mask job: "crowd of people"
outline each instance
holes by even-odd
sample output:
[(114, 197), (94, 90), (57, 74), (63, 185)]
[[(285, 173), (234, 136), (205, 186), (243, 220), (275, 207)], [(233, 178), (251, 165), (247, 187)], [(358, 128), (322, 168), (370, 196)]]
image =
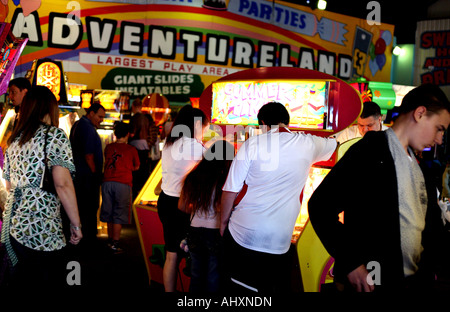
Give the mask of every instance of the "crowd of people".
[[(398, 116), (390, 127), (383, 126), (380, 110), (375, 102), (365, 103), (356, 125), (328, 138), (289, 130), (290, 116), (285, 106), (275, 101), (261, 106), (257, 117), (262, 133), (246, 140), (236, 153), (234, 145), (222, 138), (203, 144), (203, 138), (209, 127), (209, 119), (202, 110), (187, 105), (180, 109), (164, 137), (165, 143), (161, 153), (162, 182), (157, 205), (158, 215), (162, 224), (165, 247), (163, 281), (165, 292), (176, 292), (178, 267), (187, 252), (191, 260), (190, 292), (249, 292), (276, 293), (290, 290), (291, 260), (288, 253), (296, 219), (300, 210), (302, 191), (313, 163), (329, 160), (340, 144), (353, 137), (360, 138), (333, 167), (309, 199), (308, 206), (310, 221), (323, 245), (335, 260), (335, 291), (379, 291), (433, 289), (437, 277), (448, 274), (445, 263), (449, 261), (448, 234), (439, 205), (438, 180), (417, 155), (426, 148), (442, 144), (444, 135), (450, 123), (450, 102), (438, 86), (425, 84), (415, 88), (404, 97)], [(108, 223), (108, 245), (114, 254), (122, 252), (119, 241), (122, 225), (130, 223), (130, 204), (148, 178), (154, 161), (149, 156), (157, 136), (157, 128), (150, 115), (142, 113), (140, 101), (135, 101), (130, 123), (117, 122), (114, 128), (115, 140), (103, 149), (97, 130), (105, 117), (105, 108), (94, 103), (73, 126), (69, 138), (58, 126), (58, 104), (47, 87), (29, 87), (16, 102), (18, 116), (5, 153), (4, 174), (8, 195), (4, 213), (1, 239), (0, 280), (11, 285), (54, 283), (66, 283), (62, 276), (66, 244), (90, 246), (97, 237), (97, 214), (100, 207), (100, 221)], [(55, 192), (44, 189), (45, 165), (51, 170)], [(354, 178), (367, 171), (374, 172), (371, 179), (356, 182)], [(374, 262), (382, 268), (375, 277), (370, 270)], [(353, 191), (345, 197), (350, 184)]]
[[(191, 292), (221, 291), (270, 293), (289, 291), (291, 268), (288, 252), (295, 221), (300, 209), (300, 193), (304, 186), (311, 166), (316, 162), (329, 159), (339, 145), (334, 137), (325, 138), (289, 130), (289, 113), (281, 103), (272, 102), (262, 106), (258, 113), (258, 121), (264, 132), (245, 141), (234, 157), (227, 156), (231, 166), (219, 161), (224, 153), (213, 153), (211, 149), (206, 150), (199, 144), (205, 124), (194, 109), (186, 107), (172, 129), (183, 124), (188, 131), (176, 131), (177, 146), (164, 147), (162, 157), (162, 189), (165, 194), (158, 200), (158, 210), (163, 225), (166, 244), (170, 241), (163, 275), (165, 291), (176, 290), (175, 268), (183, 251), (176, 245), (187, 235), (187, 247), (181, 243), (183, 250), (188, 250), (192, 259)], [(383, 126), (379, 107), (375, 102), (366, 103), (355, 127), (353, 138), (360, 138), (337, 163), (312, 195), (308, 206), (310, 220), (319, 238), (335, 261), (335, 291), (371, 291), (433, 290), (440, 277), (448, 278), (447, 263), (449, 259), (448, 239), (450, 234), (446, 229), (439, 205), (439, 184), (418, 156), (426, 148), (442, 144), (444, 134), (450, 123), (450, 103), (438, 86), (425, 84), (414, 89), (403, 98), (399, 115), (390, 127)], [(374, 171), (374, 177), (362, 183), (354, 180), (361, 172)], [(209, 168), (209, 174), (205, 174), (207, 162), (223, 169), (220, 175)], [(177, 203), (180, 210), (189, 213), (175, 216)], [(371, 272), (372, 265), (377, 265), (382, 271)], [(173, 212), (171, 218), (163, 216), (170, 208)], [(354, 192), (347, 195), (349, 185), (353, 185)], [(191, 157), (183, 157), (179, 152), (188, 153)], [(183, 159), (176, 168), (175, 159)], [(342, 212), (345, 221), (339, 221)], [(344, 143), (342, 132), (338, 135)], [(195, 189), (194, 184), (204, 185)]]

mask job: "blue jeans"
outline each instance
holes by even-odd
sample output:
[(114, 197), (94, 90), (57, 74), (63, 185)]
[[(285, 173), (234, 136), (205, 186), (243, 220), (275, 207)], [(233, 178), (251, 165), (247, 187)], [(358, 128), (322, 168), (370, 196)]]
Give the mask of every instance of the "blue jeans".
[(191, 271), (190, 292), (215, 293), (219, 292), (221, 288), (221, 284), (222, 276), (221, 272), (222, 268), (222, 238), (220, 235), (219, 229), (213, 229), (198, 227), (190, 227), (189, 231), (188, 240), (189, 251), (191, 259)]

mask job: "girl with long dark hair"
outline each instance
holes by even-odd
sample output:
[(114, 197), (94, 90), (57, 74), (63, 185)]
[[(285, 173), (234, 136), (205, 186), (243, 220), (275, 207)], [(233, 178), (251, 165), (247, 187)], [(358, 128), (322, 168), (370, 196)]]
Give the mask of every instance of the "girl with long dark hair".
[(222, 189), (224, 184), (232, 161), (234, 157), (234, 146), (230, 143), (224, 140), (215, 141), (205, 153), (203, 158), (199, 163), (186, 177), (182, 190), (178, 206), (179, 209), (190, 214), (192, 219), (190, 224), (188, 245), (191, 258), (191, 271), (190, 292), (212, 292), (216, 293), (220, 291), (221, 281), (221, 261), (222, 239), (220, 233), (220, 213)]
[(202, 143), (203, 133), (209, 125), (209, 121), (204, 113), (199, 109), (186, 105), (180, 110), (169, 134), (162, 152), (161, 162), (162, 172), (161, 194), (159, 196), (157, 206), (159, 218), (162, 222), (166, 253), (166, 257), (163, 272), (163, 279), (165, 291), (172, 292), (176, 290), (177, 267), (181, 258), (178, 254), (181, 251), (179, 245), (186, 233), (189, 223), (189, 215), (178, 210), (178, 202), (182, 187), (183, 181), (186, 175), (202, 158), (205, 148)]

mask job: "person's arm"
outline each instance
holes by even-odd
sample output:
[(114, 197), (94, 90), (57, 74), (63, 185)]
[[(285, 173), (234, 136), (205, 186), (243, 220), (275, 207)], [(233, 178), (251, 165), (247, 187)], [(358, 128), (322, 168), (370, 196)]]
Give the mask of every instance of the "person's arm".
[(222, 192), (221, 203), (221, 215), (220, 234), (223, 236), (225, 230), (228, 224), (229, 219), (233, 208), (233, 204), (238, 194), (238, 192), (234, 192), (224, 191)]
[(94, 159), (94, 154), (86, 154), (85, 156), (85, 160), (87, 164), (92, 172), (93, 173), (97, 172), (96, 171), (96, 167)]
[(178, 202), (178, 209), (183, 212), (186, 212), (186, 207), (184, 198), (183, 194), (181, 194)]
[(52, 174), (55, 186), (55, 188), (59, 198), (70, 221), (70, 227), (71, 235), (70, 242), (77, 245), (82, 237), (81, 224), (78, 209), (76, 196), (75, 191), (73, 184), (71, 175), (68, 169), (64, 167), (60, 166), (52, 166)]
[(131, 170), (135, 171), (139, 170), (140, 166), (140, 161), (138, 152), (136, 148), (134, 148), (133, 153), (133, 169)]

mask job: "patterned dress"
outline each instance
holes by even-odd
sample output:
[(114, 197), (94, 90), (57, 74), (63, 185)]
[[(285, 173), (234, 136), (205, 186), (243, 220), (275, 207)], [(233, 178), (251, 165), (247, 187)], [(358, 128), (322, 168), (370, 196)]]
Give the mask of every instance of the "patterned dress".
[[(21, 147), (17, 144), (20, 138), (16, 138), (6, 150), (3, 176), (11, 185), (11, 189), (8, 195), (3, 216), (4, 221), (1, 239), (6, 246), (13, 266), (17, 261), (13, 252), (11, 255), (11, 248), (8, 248), (9, 234), (26, 247), (40, 251), (53, 251), (63, 248), (66, 243), (62, 228), (62, 223), (60, 211), (61, 203), (57, 196), (40, 189), (44, 168), (43, 160), (44, 156), (44, 143), (46, 126), (40, 125), (33, 138)], [(69, 169), (70, 173), (74, 176), (75, 170), (70, 142), (62, 128), (50, 127), (47, 139), (47, 156), (50, 167), (58, 165)]]

